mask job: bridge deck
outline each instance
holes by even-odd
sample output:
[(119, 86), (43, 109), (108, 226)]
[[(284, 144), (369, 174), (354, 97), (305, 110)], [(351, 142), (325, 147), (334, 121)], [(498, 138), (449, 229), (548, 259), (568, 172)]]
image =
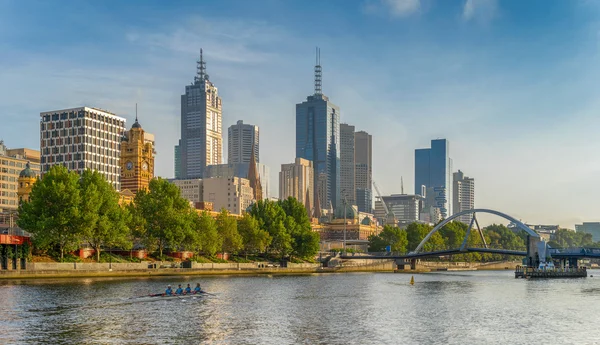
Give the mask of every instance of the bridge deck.
[(344, 255), (340, 257), (343, 259), (410, 259), (432, 257), (436, 257), (459, 254), (472, 253), (472, 252), (487, 253), (506, 255), (524, 256), (528, 255), (526, 251), (520, 251), (496, 249), (484, 248), (466, 248), (463, 250), (455, 249), (431, 252), (411, 253), (404, 255), (368, 255), (352, 256)]

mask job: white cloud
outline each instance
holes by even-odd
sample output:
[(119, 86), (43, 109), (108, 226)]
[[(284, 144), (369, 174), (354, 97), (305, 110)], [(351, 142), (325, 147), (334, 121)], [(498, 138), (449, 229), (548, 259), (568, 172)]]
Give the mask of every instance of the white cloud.
[(497, 0), (466, 0), (463, 7), (462, 18), (466, 21), (476, 20), (482, 23), (488, 23), (494, 19), (497, 15), (498, 7)]
[(419, 11), (421, 7), (421, 0), (383, 0), (383, 3), (391, 9), (391, 14), (398, 17), (403, 17), (408, 16), (415, 13)]

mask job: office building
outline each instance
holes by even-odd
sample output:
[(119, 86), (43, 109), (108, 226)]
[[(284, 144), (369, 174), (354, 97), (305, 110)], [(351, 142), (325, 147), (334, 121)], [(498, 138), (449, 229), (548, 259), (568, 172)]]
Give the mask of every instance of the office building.
[(215, 211), (219, 211), (224, 208), (234, 215), (240, 215), (247, 210), (250, 205), (254, 202), (254, 192), (248, 179), (236, 177), (226, 177), (222, 178), (209, 178), (203, 180), (203, 201), (212, 203)]
[(581, 224), (576, 224), (575, 226), (576, 232), (586, 233), (587, 234), (591, 234), (594, 242), (600, 242), (600, 222), (584, 222)]
[(150, 182), (154, 177), (154, 161), (155, 157), (154, 142), (154, 135), (144, 131), (139, 122), (136, 114), (135, 122), (130, 130), (125, 133), (121, 140), (121, 189), (131, 191), (134, 195), (140, 190), (148, 188)]
[[(421, 212), (424, 198), (420, 195), (394, 194), (388, 196), (382, 196), (383, 200), (391, 213), (393, 213), (394, 217), (398, 222), (409, 223), (414, 222), (419, 220), (419, 216)], [(382, 202), (378, 200), (375, 203), (375, 215), (382, 224), (385, 223), (386, 217), (385, 210)]]
[(342, 200), (341, 201), (346, 203), (349, 205), (356, 205), (355, 164), (355, 128), (354, 126), (342, 123), (340, 126), (340, 192)]
[[(207, 166), (205, 170), (205, 178), (228, 177), (237, 177), (247, 179), (250, 169), (250, 163), (237, 163), (233, 164), (223, 164)], [(261, 163), (256, 163), (256, 167), (258, 175), (260, 178), (262, 193), (262, 199), (268, 199), (272, 193), (270, 186), (270, 171), (269, 167)]]
[(252, 157), (252, 153), (254, 152), (254, 157), (257, 163), (260, 162), (259, 155), (259, 130), (258, 126), (248, 124), (244, 124), (242, 120), (240, 120), (234, 125), (233, 125), (228, 128), (228, 164), (249, 163)]
[(168, 181), (176, 185), (180, 189), (180, 193), (181, 197), (189, 201), (194, 204), (199, 203), (203, 201), (203, 179), (173, 179)]
[(313, 95), (307, 97), (306, 101), (296, 104), (296, 157), (311, 160), (315, 171), (314, 175), (315, 199), (319, 199), (321, 207), (325, 208), (330, 206), (335, 208), (339, 203), (340, 197), (340, 108), (334, 104), (322, 92), (321, 84), (322, 78), (322, 71), (320, 63), (320, 55), (317, 51), (317, 62), (315, 68), (315, 90)]
[(19, 180), (21, 172), (27, 167), (35, 177), (40, 175), (40, 152), (36, 150), (21, 148), (11, 149), (7, 148), (2, 140), (0, 140), (0, 212), (12, 211), (17, 210), (19, 203)]
[(177, 179), (181, 178), (181, 160), (179, 146), (180, 145), (176, 145), (174, 148), (174, 177)]
[(121, 153), (120, 146), (122, 137), (125, 131), (125, 119), (107, 111), (88, 107), (81, 107), (68, 109), (44, 112), (40, 113), (40, 131), (41, 167), (42, 175), (49, 170), (52, 165), (63, 164), (67, 169), (81, 173), (87, 169), (95, 170), (101, 173), (113, 186), (116, 190), (120, 190), (120, 178), (121, 172), (120, 157)]
[[(427, 198), (426, 206), (431, 207), (439, 208), (442, 218), (448, 218), (452, 213), (452, 161), (449, 155), (449, 142), (445, 139), (437, 139), (431, 141), (431, 148), (421, 149), (415, 150), (415, 193)], [(429, 196), (424, 194), (432, 191), (435, 195)]]
[[(457, 172), (453, 173), (453, 206), (454, 214), (464, 211), (474, 209), (475, 205), (475, 192), (474, 179), (465, 176), (461, 169)], [(465, 214), (467, 215), (460, 216), (458, 220), (469, 225), (473, 214)]]
[(181, 138), (179, 142), (180, 178), (186, 179), (203, 177), (204, 172), (207, 165), (222, 164), (222, 105), (217, 88), (209, 79), (201, 49), (200, 58), (197, 62), (197, 73), (192, 84), (185, 87), (185, 94), (181, 96)]
[(294, 163), (284, 164), (281, 165), (281, 170), (279, 174), (279, 197), (282, 200), (292, 197), (303, 203), (311, 218), (314, 214), (314, 184), (314, 169), (311, 161), (301, 158), (296, 158)]
[(372, 136), (364, 131), (355, 132), (355, 177), (356, 199), (356, 203), (359, 212), (371, 213), (373, 205), (373, 194), (372, 190), (373, 186), (372, 173)]

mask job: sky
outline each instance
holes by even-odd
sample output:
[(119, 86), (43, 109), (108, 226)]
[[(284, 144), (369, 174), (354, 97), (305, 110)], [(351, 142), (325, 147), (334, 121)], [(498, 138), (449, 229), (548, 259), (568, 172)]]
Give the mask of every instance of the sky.
[[(261, 127), (260, 161), (270, 167), (272, 195), (277, 196), (280, 165), (295, 160), (295, 105), (313, 93), (314, 48), (320, 46), (324, 93), (341, 108), (341, 120), (373, 135), (373, 177), (384, 194), (400, 193), (400, 176), (406, 191), (414, 191), (414, 149), (428, 147), (431, 139), (448, 138), (453, 166), (476, 180), (476, 207), (495, 209), (532, 224), (557, 224), (570, 228), (583, 221), (599, 221), (600, 135), (600, 0), (515, 0), (317, 0), (125, 1), (48, 1), (0, 0), (0, 137), (10, 147), (39, 148), (39, 112), (84, 106), (106, 109), (133, 122), (136, 102), (142, 127), (156, 136), (156, 174), (165, 177), (173, 177), (173, 148), (180, 136), (180, 98), (194, 78), (200, 47), (204, 50), (208, 73), (223, 100), (224, 158), (227, 152), (227, 128), (240, 120)], [(505, 222), (497, 217), (483, 217), (483, 223)]]

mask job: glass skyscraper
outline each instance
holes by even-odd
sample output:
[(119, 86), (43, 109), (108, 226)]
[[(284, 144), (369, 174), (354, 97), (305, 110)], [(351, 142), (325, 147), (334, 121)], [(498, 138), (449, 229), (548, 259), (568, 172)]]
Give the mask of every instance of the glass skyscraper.
[(314, 195), (319, 198), (321, 208), (329, 208), (330, 204), (335, 208), (338, 204), (340, 199), (340, 111), (338, 107), (329, 101), (328, 97), (318, 93), (307, 97), (306, 101), (296, 105), (296, 157), (313, 161), (315, 171), (314, 178)]
[(445, 139), (437, 139), (431, 141), (431, 148), (415, 150), (415, 194), (426, 196), (428, 201), (426, 207), (434, 207), (439, 208), (442, 218), (446, 218), (452, 214), (452, 187), (453, 183), (452, 176), (452, 161), (449, 155), (449, 142)]

